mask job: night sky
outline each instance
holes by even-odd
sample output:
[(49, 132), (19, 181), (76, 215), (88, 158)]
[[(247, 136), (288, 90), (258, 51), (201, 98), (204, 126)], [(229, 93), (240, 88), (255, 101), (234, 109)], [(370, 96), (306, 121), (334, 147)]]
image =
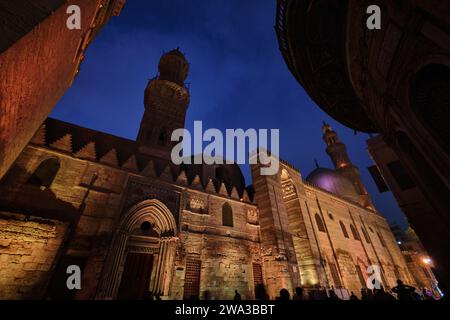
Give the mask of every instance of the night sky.
[[(186, 120), (186, 128), (192, 129), (194, 120), (202, 120), (204, 128), (232, 129), (237, 128), (280, 128), (280, 156), (297, 167), (305, 178), (315, 167), (314, 158), (323, 167), (333, 167), (326, 153), (321, 131), (322, 121), (330, 123), (347, 147), (350, 158), (360, 169), (365, 184), (376, 206), (390, 221), (406, 227), (406, 220), (397, 205), (391, 192), (380, 194), (366, 168), (373, 164), (368, 154), (366, 144), (367, 134), (358, 133), (337, 123), (315, 105), (288, 70), (279, 51), (274, 27), (276, 7), (276, 0), (128, 0), (120, 17), (114, 17), (89, 47), (78, 78), (55, 108), (51, 116), (68, 122), (131, 139), (136, 138), (144, 108), (143, 103), (143, 94), (148, 80), (157, 74), (157, 64), (163, 52), (179, 47), (191, 64), (191, 69), (187, 82), (190, 87), (191, 101)], [(251, 183), (249, 167), (242, 166), (247, 185)]]

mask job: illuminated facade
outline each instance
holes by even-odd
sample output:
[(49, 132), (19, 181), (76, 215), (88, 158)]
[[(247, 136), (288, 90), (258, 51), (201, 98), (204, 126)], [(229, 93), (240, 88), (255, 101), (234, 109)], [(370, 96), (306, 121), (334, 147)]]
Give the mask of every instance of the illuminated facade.
[(432, 268), (434, 267), (433, 261), (423, 247), (414, 231), (410, 226), (406, 232), (396, 225), (392, 225), (391, 229), (404, 256), (410, 272), (419, 288), (428, 290), (436, 299), (440, 298), (442, 294), (438, 286), (438, 282), (434, 275)]
[[(400, 1), (378, 0), (373, 2), (350, 0), (277, 0), (276, 28), (280, 50), (290, 72), (318, 106), (337, 121), (357, 131), (381, 134), (383, 142), (398, 159), (399, 164), (410, 178), (417, 191), (418, 201), (404, 211), (410, 223), (435, 262), (435, 273), (444, 292), (450, 292), (450, 201), (450, 158), (449, 154), (450, 136), (448, 132), (450, 79), (450, 2), (435, 0)], [(381, 29), (369, 30), (366, 26), (368, 5), (376, 5), (380, 8)]]
[[(323, 128), (327, 151), (336, 166), (335, 170), (318, 167), (304, 180), (299, 171), (283, 160), (278, 174), (271, 176), (261, 176), (259, 165), (252, 165), (253, 186), (247, 187), (238, 165), (174, 165), (168, 156), (173, 145), (169, 138), (173, 129), (183, 126), (189, 102), (189, 92), (184, 84), (190, 67), (183, 54), (177, 49), (163, 55), (160, 61), (158, 77), (149, 81), (144, 96), (145, 111), (136, 142), (49, 118), (39, 129), (0, 184), (0, 299), (36, 298), (97, 299), (146, 299), (156, 295), (166, 299), (189, 299), (193, 297), (216, 299), (231, 299), (237, 289), (245, 300), (254, 298), (256, 286), (264, 285), (270, 298), (275, 298), (283, 287), (292, 293), (295, 287), (302, 286), (309, 290), (335, 287), (343, 297), (353, 290), (357, 295), (366, 282), (368, 265), (381, 266), (381, 280), (386, 287), (393, 287), (398, 278), (415, 285), (406, 264), (386, 221), (374, 208), (360, 179), (358, 169), (352, 164), (336, 133), (327, 124)], [(69, 291), (66, 286), (66, 270), (68, 265), (79, 265), (82, 270), (82, 289)]]
[[(0, 177), (1, 179), (28, 143), (36, 131), (48, 116), (58, 101), (70, 86), (80, 70), (87, 48), (111, 18), (120, 14), (126, 0), (34, 0), (32, 1), (3, 1), (0, 10), (1, 29), (0, 52), (0, 91), (2, 95), (1, 101), (0, 134)], [(80, 8), (80, 29), (67, 29), (67, 22), (74, 11), (68, 10), (73, 4)]]

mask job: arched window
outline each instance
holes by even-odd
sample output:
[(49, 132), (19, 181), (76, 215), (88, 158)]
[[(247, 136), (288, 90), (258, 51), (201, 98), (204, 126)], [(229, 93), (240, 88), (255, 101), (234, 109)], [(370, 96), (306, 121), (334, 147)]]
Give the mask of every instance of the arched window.
[(320, 216), (316, 212), (315, 217), (317, 226), (319, 231), (322, 232), (326, 232), (324, 224)]
[(361, 287), (363, 288), (367, 288), (366, 280), (365, 279), (363, 273), (359, 264), (356, 264), (355, 266), (358, 277), (360, 281)]
[(361, 230), (364, 237), (366, 241), (366, 242), (370, 244), (371, 242), (370, 238), (366, 231), (362, 226), (361, 229)]
[(377, 233), (378, 237), (383, 247), (386, 247), (386, 244), (382, 236), (378, 231)]
[(341, 220), (340, 222), (339, 222), (344, 236), (345, 238), (349, 238), (348, 233), (344, 224)]
[(342, 288), (342, 283), (337, 269), (335, 264), (334, 263), (330, 263), (328, 264), (329, 266), (330, 272), (332, 276), (335, 287), (336, 288)]
[(233, 212), (231, 207), (229, 203), (224, 203), (224, 205), (222, 207), (222, 216), (223, 226), (233, 227)]
[(351, 231), (354, 239), (360, 241), (361, 239), (359, 234), (357, 230), (353, 224), (350, 224)]
[(402, 277), (398, 266), (396, 265), (394, 265), (394, 273), (396, 277), (396, 279), (401, 280), (402, 280)]
[(60, 163), (59, 159), (55, 158), (50, 158), (42, 161), (38, 167), (31, 176), (28, 181), (28, 183), (37, 186), (49, 188), (55, 178), (60, 167)]

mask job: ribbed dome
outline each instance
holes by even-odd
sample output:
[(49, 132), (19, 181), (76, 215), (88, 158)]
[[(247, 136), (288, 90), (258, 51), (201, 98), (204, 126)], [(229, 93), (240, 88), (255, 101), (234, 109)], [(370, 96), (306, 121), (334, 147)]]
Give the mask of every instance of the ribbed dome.
[(329, 192), (354, 202), (358, 202), (359, 198), (359, 195), (355, 187), (349, 179), (338, 172), (334, 170), (326, 168), (318, 168), (313, 171), (307, 176), (306, 181), (316, 186)]

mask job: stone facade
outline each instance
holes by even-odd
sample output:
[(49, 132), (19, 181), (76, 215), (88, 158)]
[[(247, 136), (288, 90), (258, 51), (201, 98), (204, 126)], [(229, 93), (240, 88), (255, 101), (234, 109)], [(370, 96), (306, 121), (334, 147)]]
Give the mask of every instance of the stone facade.
[(438, 282), (433, 273), (434, 263), (430, 258), (428, 254), (423, 247), (414, 230), (410, 226), (406, 232), (396, 225), (391, 225), (391, 229), (395, 237), (404, 256), (411, 274), (417, 284), (422, 290), (424, 289), (431, 293), (434, 297), (438, 299), (442, 297), (442, 293), (438, 286)]
[[(78, 158), (66, 152), (68, 145), (58, 144), (58, 149), (32, 143), (26, 148), (0, 186), (2, 196), (1, 207), (11, 209), (15, 208), (33, 219), (51, 219), (62, 225), (70, 225), (73, 231), (65, 245), (64, 254), (86, 257), (86, 266), (82, 281), (88, 285), (76, 294), (80, 298), (95, 298), (97, 289), (107, 252), (121, 217), (131, 206), (148, 198), (156, 198), (169, 209), (178, 228), (174, 278), (170, 290), (166, 292), (167, 298), (183, 298), (184, 265), (188, 257), (193, 256), (202, 261), (200, 292), (209, 291), (212, 297), (232, 298), (235, 289), (239, 290), (245, 298), (253, 298), (254, 286), (252, 279), (252, 263), (260, 263), (259, 230), (256, 205), (235, 196), (230, 195), (222, 189), (216, 190), (211, 179), (209, 183), (211, 188), (195, 185), (195, 180), (189, 185), (184, 170), (175, 181), (165, 170), (158, 178), (156, 172), (147, 172), (148, 165), (139, 173), (132, 170), (95, 161)], [(60, 161), (60, 168), (50, 188), (39, 187), (26, 182), (44, 160), (57, 157)], [(3, 258), (13, 253), (17, 245), (26, 246), (27, 237), (16, 238), (2, 229), (1, 238), (2, 251), (0, 253), (5, 270), (13, 270), (12, 264), (24, 262), (23, 268), (29, 268), (25, 258)], [(231, 206), (233, 214), (233, 227), (227, 227), (222, 225), (222, 207), (226, 202)], [(61, 228), (58, 243), (52, 239), (52, 252), (51, 259), (55, 257), (64, 236), (69, 236), (67, 228)], [(15, 228), (10, 220), (1, 220), (2, 224), (10, 229)], [(2, 281), (16, 275), (9, 272), (1, 275)], [(31, 292), (25, 292), (33, 297), (43, 297), (44, 290), (33, 296)], [(17, 298), (22, 296), (9, 294), (4, 298)], [(40, 258), (49, 260), (50, 256)]]
[[(401, 279), (408, 283), (414, 283), (399, 248), (386, 220), (376, 211), (363, 207), (356, 202), (352, 202), (328, 192), (303, 180), (299, 171), (283, 161), (278, 177), (271, 178), (279, 180), (278, 192), (282, 194), (283, 202), (289, 213), (289, 221), (284, 225), (287, 235), (293, 243), (295, 250), (299, 272), (297, 280), (304, 287), (344, 288), (359, 295), (360, 289), (366, 286), (367, 276), (367, 267), (371, 265), (378, 265), (381, 269), (381, 279), (385, 287), (392, 287), (396, 285), (396, 280)], [(255, 199), (262, 190), (255, 185), (256, 192)], [(260, 217), (261, 233), (265, 222)], [(279, 283), (274, 292), (282, 288), (283, 284)], [(258, 205), (260, 212), (262, 208)]]
[[(33, 1), (7, 1), (3, 3), (0, 12), (0, 17), (3, 22), (1, 27), (2, 38), (0, 42), (0, 89), (2, 93), (0, 107), (1, 111), (0, 124), (0, 178), (4, 175), (59, 100), (72, 83), (79, 71), (87, 47), (112, 16), (119, 15), (126, 0), (35, 0)], [(66, 21), (70, 16), (67, 10), (70, 5), (79, 5), (81, 12), (81, 29), (69, 30), (66, 26)]]
[(26, 299), (32, 297), (41, 291), (49, 280), (49, 275), (54, 267), (67, 230), (67, 224), (56, 220), (44, 219), (15, 214), (0, 212), (0, 286), (2, 290), (0, 292), (0, 299)]
[[(449, 128), (450, 56), (450, 2), (435, 0), (399, 1), (379, 0), (370, 2), (355, 0), (278, 0), (276, 26), (280, 49), (287, 66), (291, 72), (320, 108), (339, 122), (355, 130), (370, 133), (378, 132), (417, 187), (420, 203), (413, 205), (418, 209), (404, 210), (409, 222), (436, 263), (434, 270), (444, 292), (450, 293), (450, 217), (449, 186), (450, 158), (448, 150), (450, 143)], [(369, 30), (366, 26), (368, 5), (377, 5), (380, 9), (381, 29)]]
[[(257, 285), (264, 285), (269, 298), (275, 298), (283, 287), (292, 292), (300, 284), (309, 290), (335, 287), (344, 296), (351, 290), (357, 294), (365, 284), (367, 266), (374, 264), (381, 267), (383, 285), (393, 287), (397, 278), (413, 284), (402, 255), (384, 218), (375, 210), (303, 180), (298, 170), (283, 161), (279, 173), (272, 176), (260, 176), (260, 165), (252, 165), (253, 187), (246, 187), (238, 165), (174, 165), (166, 155), (171, 146), (161, 131), (183, 122), (187, 106), (181, 114), (170, 114), (181, 111), (170, 107), (165, 117), (161, 109), (165, 102), (172, 106), (181, 100), (188, 101), (188, 92), (184, 86), (184, 57), (178, 49), (163, 55), (160, 77), (151, 80), (146, 90), (146, 111), (137, 141), (120, 138), (53, 119), (47, 119), (0, 183), (0, 260), (2, 264), (0, 279), (1, 298), (100, 299), (146, 299), (156, 295), (166, 299), (231, 299), (237, 289), (244, 299), (254, 299)], [(76, 264), (82, 269), (82, 289), (71, 291), (65, 286), (67, 266)], [(158, 127), (152, 116), (153, 110), (158, 115)]]

